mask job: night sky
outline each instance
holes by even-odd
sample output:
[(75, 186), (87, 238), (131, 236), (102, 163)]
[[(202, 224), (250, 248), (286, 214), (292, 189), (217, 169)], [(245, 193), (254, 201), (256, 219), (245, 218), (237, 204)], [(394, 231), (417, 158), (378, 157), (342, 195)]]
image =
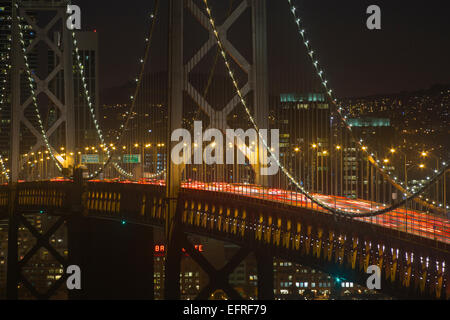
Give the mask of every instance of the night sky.
[[(356, 96), (398, 92), (405, 90), (425, 89), (435, 84), (450, 84), (450, 21), (447, 10), (448, 0), (436, 0), (422, 1), (400, 0), (371, 1), (361, 0), (297, 0), (297, 5), (305, 22), (305, 27), (314, 49), (318, 54), (332, 86), (339, 97)], [(155, 1), (130, 0), (126, 1), (111, 1), (73, 0), (82, 10), (82, 30), (96, 29), (100, 36), (100, 83), (102, 89), (118, 86), (133, 79), (136, 74), (137, 66), (136, 62), (142, 55), (145, 35), (149, 24), (148, 16)], [(277, 36), (282, 31), (276, 22), (293, 18), (287, 11), (286, 0), (267, 0), (269, 4), (269, 37)], [(366, 8), (372, 4), (378, 4), (382, 10), (382, 31), (371, 31), (366, 28)], [(161, 23), (167, 23), (166, 0), (162, 0)], [(166, 46), (160, 33), (155, 39)], [(300, 42), (299, 38), (295, 36), (287, 41)], [(209, 0), (213, 3), (228, 0)], [(158, 59), (156, 50), (154, 61)], [(281, 62), (280, 68), (286, 68)], [(160, 47), (159, 52), (165, 52)]]

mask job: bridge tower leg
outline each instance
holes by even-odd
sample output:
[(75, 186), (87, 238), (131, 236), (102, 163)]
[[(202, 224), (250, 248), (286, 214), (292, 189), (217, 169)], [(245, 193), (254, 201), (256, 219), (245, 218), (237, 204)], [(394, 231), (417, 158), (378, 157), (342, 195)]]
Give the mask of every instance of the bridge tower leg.
[[(20, 73), (25, 69), (25, 63), (19, 35), (20, 30), (18, 17), (24, 18), (23, 23), (30, 25), (35, 32), (34, 38), (25, 49), (27, 54), (39, 54), (37, 48), (40, 43), (46, 43), (49, 49), (46, 54), (51, 53), (55, 56), (55, 65), (38, 77), (38, 73), (32, 73), (36, 84), (35, 92), (36, 96), (44, 96), (56, 106), (59, 112), (59, 117), (50, 128), (44, 128), (51, 143), (50, 137), (61, 130), (56, 130), (64, 125), (65, 139), (65, 152), (67, 156), (66, 160), (62, 165), (66, 168), (73, 166), (74, 160), (71, 154), (75, 154), (75, 120), (74, 101), (73, 48), (71, 37), (71, 31), (66, 27), (67, 7), (64, 2), (52, 2), (40, 0), (37, 1), (13, 1), (12, 48), (12, 85), (11, 114), (12, 118), (11, 139), (12, 144), (11, 159), (11, 173), (12, 181), (16, 181), (19, 177), (21, 147), (20, 149), (21, 131), (21, 125), (27, 128), (36, 139), (36, 144), (29, 150), (22, 150), (22, 152), (37, 152), (40, 148), (45, 147), (45, 142), (39, 129), (35, 128), (30, 120), (26, 118), (25, 109), (33, 108), (32, 97), (25, 97), (25, 101), (20, 101), (23, 95), (22, 88), (28, 88), (28, 83), (21, 83)], [(38, 23), (41, 12), (54, 12), (54, 18), (44, 26)], [(60, 97), (53, 94), (51, 88), (54, 82), (60, 82), (64, 92)], [(37, 71), (37, 66), (29, 59), (30, 67), (33, 71)], [(56, 35), (60, 36), (61, 42), (56, 40)], [(19, 8), (14, 7), (19, 2)], [(60, 74), (63, 80), (59, 79)]]
[[(11, 115), (12, 119), (11, 150), (11, 176), (9, 202), (8, 215), (8, 248), (7, 271), (7, 294), (6, 298), (9, 300), (18, 300), (18, 280), (19, 275), (18, 260), (18, 219), (15, 214), (16, 206), (16, 187), (18, 179), (19, 163), (19, 149), (20, 123), (15, 115), (18, 109), (13, 107), (20, 104), (20, 71), (17, 66), (20, 60), (18, 58), (20, 51), (19, 41), (12, 41), (12, 67), (11, 78), (12, 102)], [(13, 1), (12, 10), (12, 35), (13, 39), (18, 39), (19, 33), (19, 25), (17, 9)]]
[(266, 253), (255, 253), (257, 261), (258, 285), (258, 300), (274, 300), (274, 276), (273, 261), (273, 257)]
[(11, 182), (17, 182), (19, 177), (20, 139), (20, 114), (21, 116), (20, 107), (20, 65), (22, 60), (20, 59), (21, 52), (19, 40), (19, 29), (18, 10), (13, 1), (12, 10), (12, 40), (11, 57), (12, 61), (11, 78), (11, 152)]
[(183, 61), (183, 35), (184, 27), (183, 23), (184, 7), (184, 2), (177, 0), (171, 0), (169, 4), (169, 90), (169, 106), (168, 110), (169, 117), (169, 121), (167, 149), (168, 168), (166, 198), (167, 198), (165, 234), (168, 248), (165, 266), (165, 280), (164, 291), (165, 299), (174, 300), (180, 300), (180, 274), (182, 238), (181, 221), (177, 208), (178, 196), (181, 186), (181, 180), (182, 166), (174, 164), (171, 160), (171, 151), (175, 144), (171, 140), (171, 135), (174, 130), (182, 127), (183, 99), (184, 70)]
[[(256, 121), (258, 125), (261, 129), (268, 129), (269, 127), (268, 119), (269, 111), (269, 91), (268, 66), (267, 43), (267, 5), (266, 1), (255, 0), (251, 0), (252, 10), (252, 24), (253, 50), (253, 64), (252, 71), (250, 76), (251, 80), (251, 87), (253, 88), (254, 96), (254, 109)], [(261, 166), (260, 159), (258, 156), (258, 165), (254, 168), (256, 172), (256, 184), (267, 186), (268, 182), (267, 176), (261, 175), (260, 170)]]
[(19, 222), (15, 212), (16, 208), (16, 203), (17, 199), (16, 192), (16, 184), (12, 184), (10, 189), (9, 202), (9, 209), (8, 207), (9, 214), (8, 237), (8, 247), (7, 270), (7, 287), (6, 298), (9, 300), (17, 300), (18, 298), (19, 269), (18, 262), (18, 232)]
[[(239, 103), (239, 99), (233, 98), (223, 110), (215, 110), (196, 90), (189, 80), (189, 74), (214, 46), (215, 38), (209, 24), (209, 20), (200, 8), (191, 0), (182, 1), (170, 0), (169, 37), (169, 117), (168, 162), (167, 195), (166, 236), (168, 243), (168, 249), (166, 262), (165, 299), (180, 299), (179, 285), (180, 257), (182, 242), (180, 238), (182, 234), (181, 222), (177, 214), (177, 199), (180, 188), (181, 180), (182, 166), (173, 164), (170, 158), (170, 152), (176, 144), (171, 142), (170, 136), (172, 131), (182, 127), (183, 97), (184, 90), (210, 118), (211, 127), (224, 131), (228, 128), (226, 121), (227, 117)], [(228, 53), (249, 76), (249, 80), (242, 90), (245, 95), (252, 91), (255, 98), (255, 116), (261, 129), (268, 128), (269, 101), (268, 93), (267, 38), (267, 21), (266, 2), (258, 0), (242, 1), (242, 2), (219, 28), (221, 38)], [(251, 6), (252, 16), (253, 66), (247, 60), (236, 50), (227, 38), (227, 32), (241, 15)], [(185, 6), (204, 28), (210, 32), (210, 38), (198, 52), (184, 65), (184, 17), (184, 10)], [(259, 164), (255, 166), (256, 176), (256, 182), (263, 185), (267, 185), (267, 177), (260, 176)], [(220, 180), (223, 176), (223, 171), (218, 175)], [(223, 168), (217, 167), (221, 172)]]

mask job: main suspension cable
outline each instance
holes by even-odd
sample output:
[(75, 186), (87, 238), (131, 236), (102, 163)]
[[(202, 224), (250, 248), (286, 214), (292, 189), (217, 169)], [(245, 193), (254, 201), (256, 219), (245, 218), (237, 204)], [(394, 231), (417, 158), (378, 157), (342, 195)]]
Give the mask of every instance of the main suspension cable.
[[(415, 198), (425, 191), (429, 186), (445, 172), (445, 170), (441, 170), (430, 182), (430, 183), (402, 201), (393, 206), (380, 210), (367, 213), (344, 211), (330, 206), (315, 197), (308, 191), (304, 188), (301, 185), (281, 163), (277, 155), (272, 152), (271, 151), (266, 140), (261, 133), (257, 124), (249, 109), (239, 86), (237, 82), (233, 71), (228, 60), (228, 56), (224, 49), (224, 47), (221, 40), (207, 0), (203, 0), (205, 5), (206, 10), (213, 33), (214, 34), (229, 75), (242, 104), (248, 116), (251, 123), (258, 134), (266, 150), (282, 171), (304, 196), (317, 205), (336, 215), (347, 216), (352, 218), (361, 217), (372, 217), (384, 214), (401, 206), (410, 200)], [(331, 88), (329, 91), (331, 95)], [(324, 72), (318, 72), (321, 74)]]

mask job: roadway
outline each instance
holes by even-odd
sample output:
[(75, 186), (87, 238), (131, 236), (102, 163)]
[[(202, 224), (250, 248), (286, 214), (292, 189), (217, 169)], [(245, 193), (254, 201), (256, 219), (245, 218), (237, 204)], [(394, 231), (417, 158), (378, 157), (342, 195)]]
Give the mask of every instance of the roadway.
[[(450, 220), (444, 217), (420, 211), (400, 208), (379, 216), (366, 218), (355, 218), (355, 219), (378, 225), (446, 243), (450, 243)], [(325, 209), (311, 203), (305, 196), (297, 192), (278, 189), (264, 188), (252, 185), (237, 185), (225, 183), (212, 183), (208, 184), (199, 182), (190, 182), (183, 185), (184, 188), (218, 192), (238, 194), (254, 198), (274, 201), (284, 203), (295, 206), (312, 208), (317, 211), (328, 213)], [(350, 199), (336, 196), (317, 194), (311, 194), (316, 198), (327, 204), (328, 206), (337, 208), (343, 211), (363, 213), (383, 209), (386, 205), (359, 199)]]
[[(399, 208), (388, 213), (376, 217), (356, 218), (355, 219), (423, 237), (446, 243), (450, 243), (450, 220), (445, 217), (421, 211)], [(298, 192), (272, 188), (265, 188), (254, 185), (222, 183), (207, 183), (190, 181), (182, 184), (182, 188), (236, 194), (248, 197), (278, 202), (300, 207), (310, 208), (314, 210), (329, 215), (328, 211), (314, 204), (303, 195)], [(339, 209), (342, 211), (364, 213), (383, 209), (386, 205), (359, 199), (351, 199), (330, 195), (310, 194), (330, 206)], [(140, 182), (111, 180), (110, 182), (115, 182), (135, 184), (147, 184), (165, 186), (165, 180), (156, 180)], [(94, 182), (107, 182), (109, 181), (91, 181)]]

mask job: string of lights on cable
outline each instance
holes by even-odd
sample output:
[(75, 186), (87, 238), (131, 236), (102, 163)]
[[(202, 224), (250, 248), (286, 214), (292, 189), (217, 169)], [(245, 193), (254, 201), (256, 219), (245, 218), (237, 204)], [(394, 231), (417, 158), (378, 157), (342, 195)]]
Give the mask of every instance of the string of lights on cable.
[[(347, 120), (349, 116), (344, 114), (345, 110), (343, 107), (338, 105), (337, 98), (333, 96), (333, 91), (328, 84), (328, 80), (326, 78), (322, 67), (321, 67), (316, 54), (307, 38), (305, 29), (299, 16), (298, 11), (292, 0), (287, 0), (290, 7), (290, 10), (295, 20), (296, 26), (297, 24), (299, 34), (307, 50), (309, 56), (312, 62), (318, 77), (321, 79), (321, 82), (329, 98), (332, 102), (336, 109), (336, 111), (343, 123), (346, 129), (355, 137), (352, 127)], [(376, 158), (375, 154), (370, 151), (368, 147), (364, 144), (364, 140), (355, 138), (355, 140), (361, 149), (367, 156), (371, 164), (388, 179), (391, 184), (407, 196), (409, 196), (417, 191), (422, 185), (410, 187), (405, 186), (404, 182), (399, 181), (397, 177), (393, 177), (387, 172), (386, 167), (382, 165), (383, 162)], [(440, 170), (436, 169), (434, 172), (435, 176), (448, 169), (448, 162), (442, 162), (444, 168)], [(428, 182), (435, 179), (427, 177)]]
[[(159, 10), (159, 0), (156, 0), (154, 10), (150, 17), (152, 22), (150, 27), (149, 34), (145, 39), (146, 44), (144, 57), (139, 60), (140, 68), (139, 73), (135, 79), (136, 86), (134, 91), (134, 95), (130, 96), (130, 109), (127, 111), (124, 123), (120, 125), (118, 134), (115, 137), (115, 143), (120, 144), (121, 140), (133, 114), (136, 104), (136, 97), (138, 96), (142, 81), (145, 74), (145, 70), (151, 47), (154, 32), (157, 21), (157, 17)], [(77, 66), (82, 82), (83, 90), (82, 90), (88, 106), (92, 120), (95, 126), (97, 134), (107, 155), (107, 159), (99, 169), (89, 176), (89, 180), (95, 178), (106, 168), (113, 158), (114, 154), (114, 149), (111, 150), (105, 140), (99, 123), (96, 117), (94, 107), (86, 81), (84, 68), (79, 51), (77, 46), (76, 33), (72, 32), (73, 45), (74, 47)], [(121, 175), (130, 178), (134, 177), (133, 173), (128, 172), (121, 167), (118, 163), (114, 161), (113, 166)], [(150, 178), (155, 178), (164, 174), (165, 169), (150, 176)]]
[[(222, 56), (230, 78), (238, 96), (248, 116), (251, 123), (258, 134), (266, 150), (282, 171), (288, 178), (292, 184), (296, 186), (301, 193), (313, 203), (326, 210), (332, 213), (339, 215), (353, 217), (371, 217), (384, 214), (405, 204), (406, 202), (415, 198), (429, 187), (431, 183), (421, 188), (419, 192), (414, 193), (402, 201), (392, 206), (379, 210), (366, 213), (361, 213), (359, 210), (356, 212), (348, 210), (343, 211), (334, 207), (330, 206), (316, 197), (302, 186), (292, 175), (285, 166), (282, 165), (278, 156), (271, 151), (266, 140), (262, 135), (256, 122), (250, 110), (238, 84), (234, 73), (232, 69), (222, 42), (219, 35), (217, 27), (207, 0), (203, 0), (208, 15), (211, 28)], [(434, 179), (438, 179), (443, 174), (442, 170)], [(328, 90), (328, 91), (331, 96), (331, 90)], [(323, 72), (319, 72), (319, 74), (323, 74)], [(322, 81), (326, 83), (326, 79)]]
[[(75, 53), (75, 57), (76, 63), (78, 68), (77, 69), (79, 73), (82, 84), (82, 90), (87, 103), (89, 111), (97, 133), (104, 151), (106, 152), (108, 157), (111, 157), (111, 152), (108, 146), (105, 141), (103, 134), (98, 121), (96, 118), (94, 107), (88, 88), (85, 76), (84, 66), (82, 63), (81, 59), (77, 45), (77, 41), (75, 36), (75, 32), (72, 32), (72, 37), (73, 45)], [(97, 177), (99, 173), (102, 168), (101, 167), (93, 174), (89, 175), (90, 179)]]
[[(23, 54), (25, 69), (25, 75), (29, 83), (30, 90), (32, 103), (36, 114), (43, 141), (47, 150), (49, 153), (51, 158), (60, 172), (63, 173), (63, 168), (62, 164), (58, 161), (57, 156), (54, 154), (52, 146), (50, 144), (42, 119), (38, 106), (37, 98), (36, 96), (35, 81), (33, 77), (26, 52), (27, 51), (24, 38), (24, 33), (28, 27), (22, 24), (23, 18), (18, 15), (19, 25), (19, 40), (21, 48)], [(20, 8), (17, 2), (14, 4), (18, 10)]]

